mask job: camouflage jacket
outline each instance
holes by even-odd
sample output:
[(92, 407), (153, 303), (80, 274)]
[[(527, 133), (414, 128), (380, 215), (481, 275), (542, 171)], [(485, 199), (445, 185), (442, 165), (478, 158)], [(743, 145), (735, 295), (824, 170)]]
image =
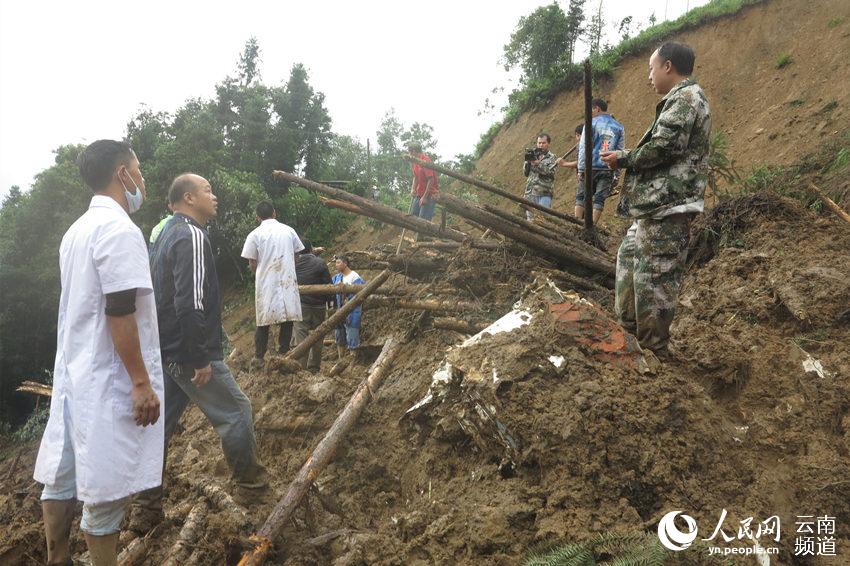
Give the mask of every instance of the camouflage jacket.
[(537, 165), (532, 165), (528, 176), (525, 193), (537, 196), (552, 196), (554, 187), (554, 177), (559, 157), (549, 151), (540, 161)]
[(711, 123), (709, 104), (703, 91), (693, 78), (689, 78), (674, 86), (657, 104), (655, 121), (634, 149), (617, 151), (618, 165), (629, 171), (617, 210), (618, 215), (637, 218), (658, 218), (682, 212), (702, 212), (704, 195), (709, 173), (709, 142)]

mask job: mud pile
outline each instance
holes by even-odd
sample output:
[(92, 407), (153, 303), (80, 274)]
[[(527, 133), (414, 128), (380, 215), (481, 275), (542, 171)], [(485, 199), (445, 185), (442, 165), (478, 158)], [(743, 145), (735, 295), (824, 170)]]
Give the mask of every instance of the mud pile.
[[(385, 336), (418, 329), (359, 422), (279, 539), (272, 564), (517, 564), (533, 546), (583, 540), (604, 533), (653, 531), (663, 514), (682, 509), (700, 524), (700, 537), (709, 537), (724, 508), (729, 512), (723, 530), (734, 535), (740, 521), (753, 516), (756, 523), (776, 514), (783, 524), (780, 561), (792, 563), (796, 515), (834, 516), (838, 553), (850, 551), (850, 513), (847, 456), (850, 449), (850, 391), (847, 366), (850, 229), (770, 194), (724, 202), (700, 223), (674, 331), (673, 360), (662, 363), (641, 353), (610, 317), (610, 301), (575, 293), (541, 274), (548, 266), (536, 258), (465, 249), (449, 254), (417, 252), (440, 267), (434, 274), (394, 275), (386, 293), (414, 290), (418, 298), (439, 294), (478, 305), (461, 316), (472, 322), (492, 322), (512, 311), (526, 313), (511, 331), (470, 336), (431, 327), (428, 315), (383, 306), (364, 313), (364, 347), (357, 360), (336, 377), (327, 377), (337, 355), (328, 347), (321, 374), (247, 371), (253, 328), (252, 301), (243, 297), (228, 311), (226, 325), (236, 348), (232, 369), (254, 404), (258, 443), (274, 484), (267, 497), (246, 506), (254, 525), (260, 525), (366, 373)], [(204, 483), (227, 487), (228, 473), (217, 438), (202, 415), (194, 407), (187, 412), (169, 451), (167, 521), (152, 542), (147, 563), (160, 564), (167, 556)], [(0, 467), (0, 562), (27, 564), (44, 560), (37, 485), (29, 478), (37, 445), (21, 448), (18, 461)], [(239, 529), (229, 514), (213, 508), (188, 564), (235, 564), (252, 529)], [(675, 555), (685, 561), (705, 560), (704, 548)], [(75, 549), (83, 552), (85, 544), (74, 526)], [(367, 280), (378, 272), (354, 266)]]

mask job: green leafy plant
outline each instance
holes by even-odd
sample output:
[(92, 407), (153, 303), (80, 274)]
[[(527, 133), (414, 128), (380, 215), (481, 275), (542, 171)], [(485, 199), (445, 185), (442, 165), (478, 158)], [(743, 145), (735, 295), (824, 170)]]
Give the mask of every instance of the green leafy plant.
[(834, 17), (829, 20), (827, 24), (828, 28), (832, 29), (837, 27), (844, 23), (846, 19), (845, 17)]
[(776, 69), (781, 69), (793, 63), (792, 57), (787, 53), (783, 53), (778, 56), (777, 57), (775, 65)]

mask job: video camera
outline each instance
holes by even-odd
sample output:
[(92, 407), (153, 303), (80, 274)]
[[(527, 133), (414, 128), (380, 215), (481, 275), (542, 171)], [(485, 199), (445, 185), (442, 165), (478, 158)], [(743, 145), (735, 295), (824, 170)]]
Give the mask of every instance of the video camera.
[(525, 148), (524, 159), (527, 162), (529, 162), (538, 160), (542, 157), (547, 153), (545, 149), (539, 148)]

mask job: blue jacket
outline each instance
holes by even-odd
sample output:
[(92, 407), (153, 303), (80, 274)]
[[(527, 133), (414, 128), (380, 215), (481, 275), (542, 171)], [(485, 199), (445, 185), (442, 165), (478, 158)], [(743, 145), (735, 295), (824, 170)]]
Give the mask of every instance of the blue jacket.
[[(362, 304), (356, 307), (351, 313), (349, 313), (346, 319), (345, 325), (350, 327), (359, 328), (361, 324), (362, 308)], [(344, 304), (354, 296), (354, 293), (349, 293), (343, 298), (343, 294), (335, 294), (335, 304), (337, 309), (341, 308)], [(332, 277), (332, 284), (342, 284), (343, 280), (343, 275), (338, 273)], [(366, 282), (360, 277), (359, 277), (352, 282), (355, 284), (365, 284)]]
[[(592, 165), (593, 169), (600, 169), (609, 170), (607, 164), (600, 160), (600, 151), (612, 151), (624, 149), (624, 127), (618, 121), (608, 114), (601, 114), (593, 118), (592, 122), (593, 134), (593, 160)], [(583, 172), (585, 164), (585, 158), (584, 154), (585, 142), (584, 133), (582, 133), (578, 149), (578, 170)]]

